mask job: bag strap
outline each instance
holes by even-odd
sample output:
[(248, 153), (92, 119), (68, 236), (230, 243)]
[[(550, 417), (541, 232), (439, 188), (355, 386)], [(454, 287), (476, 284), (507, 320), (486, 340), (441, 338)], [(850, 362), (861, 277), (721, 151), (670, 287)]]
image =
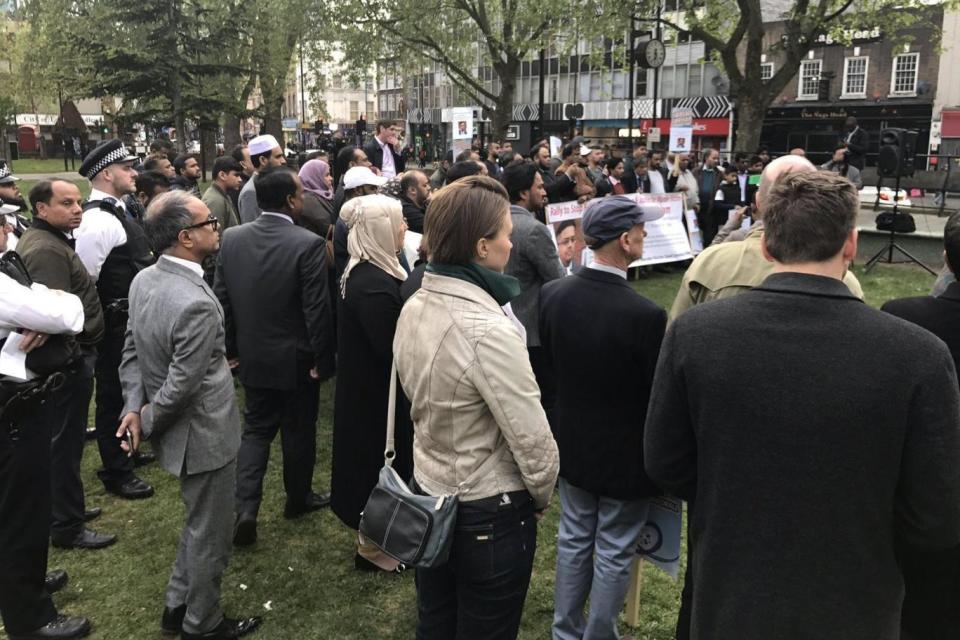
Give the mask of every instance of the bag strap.
[[(397, 371), (395, 358), (391, 367), (388, 407), (386, 441), (384, 454), (385, 466), (392, 467), (392, 463), (396, 456), (395, 447), (395, 417), (397, 386)], [(491, 471), (501, 459), (503, 450), (499, 440), (492, 454), (472, 472), (468, 477), (458, 484), (457, 489), (454, 495), (461, 495), (469, 492), (477, 481)]]

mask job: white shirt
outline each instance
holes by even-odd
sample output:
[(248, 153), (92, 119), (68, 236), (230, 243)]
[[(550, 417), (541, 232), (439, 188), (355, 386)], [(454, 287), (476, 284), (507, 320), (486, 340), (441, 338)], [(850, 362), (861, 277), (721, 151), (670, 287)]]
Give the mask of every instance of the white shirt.
[(5, 274), (0, 273), (0, 300), (4, 300), (0, 307), (0, 338), (4, 338), (14, 329), (25, 329), (50, 334), (79, 333), (83, 330), (84, 316), (82, 303), (77, 296), (58, 290), (52, 290), (36, 282), (29, 288), (17, 282)]
[[(75, 251), (80, 258), (93, 280), (97, 280), (103, 264), (112, 250), (117, 247), (125, 244), (127, 240), (126, 234), (121, 223), (114, 215), (101, 209), (90, 209), (83, 213), (81, 225), (73, 232), (76, 239)], [(105, 193), (97, 189), (92, 189), (88, 201), (103, 200), (108, 198), (115, 201), (115, 206), (125, 212), (125, 207), (122, 199)]]
[(746, 202), (747, 198), (747, 193), (748, 175), (740, 173), (738, 175), (738, 181), (740, 186), (741, 196), (741, 201)]
[(389, 179), (396, 176), (396, 169), (392, 150), (389, 144), (383, 142), (377, 137), (377, 141), (381, 148), (382, 152), (382, 165), (380, 169), (382, 177)]
[(261, 215), (265, 216), (269, 216), (278, 217), (287, 220), (290, 224), (294, 224), (293, 218), (288, 215), (280, 213), (274, 212), (262, 212)]
[(663, 176), (660, 171), (655, 169), (653, 169), (648, 172), (648, 177), (650, 181), (650, 194), (666, 194)]
[(599, 263), (595, 261), (588, 265), (588, 268), (617, 275), (626, 280), (627, 278), (627, 272), (619, 268)]
[(170, 255), (164, 254), (161, 258), (190, 269), (192, 271), (203, 278), (204, 272), (202, 267), (199, 263)]

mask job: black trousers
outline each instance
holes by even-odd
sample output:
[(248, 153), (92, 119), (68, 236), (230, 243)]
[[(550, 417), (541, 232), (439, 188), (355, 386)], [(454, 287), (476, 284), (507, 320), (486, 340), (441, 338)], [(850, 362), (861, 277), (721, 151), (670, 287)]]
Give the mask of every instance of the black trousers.
[(552, 430), (555, 429), (556, 393), (556, 383), (552, 369), (547, 366), (545, 348), (541, 347), (528, 347), (528, 351), (530, 362), (541, 393), (541, 404), (545, 412)]
[(68, 375), (64, 384), (48, 402), (55, 408), (51, 446), (52, 516), (50, 533), (53, 538), (70, 539), (80, 533), (84, 526), (85, 500), (80, 468), (85, 441), (85, 433), (90, 402), (93, 391), (96, 350), (84, 350), (84, 356)]
[(237, 516), (257, 516), (262, 498), (262, 487), (271, 445), (278, 431), (280, 432), (283, 458), (283, 480), (288, 502), (295, 505), (303, 502), (311, 491), (316, 455), (316, 435), (319, 404), (319, 384), (305, 372), (299, 380), (295, 390), (268, 389), (245, 386), (244, 426), (237, 461)]
[(45, 587), (48, 553), (48, 538), (51, 515), (51, 473), (50, 469), (52, 402), (48, 402), (18, 421), (19, 433), (17, 440), (12, 440), (7, 427), (0, 425), (0, 613), (8, 634), (24, 634), (44, 626), (56, 617), (57, 612)]
[(431, 569), (416, 569), (418, 619), (416, 640), (514, 640), (517, 636), (532, 571), (537, 539), (537, 524), (532, 501), (527, 494), (526, 500), (490, 510), (473, 506), (469, 503), (460, 503), (450, 558), (444, 566)]
[(126, 321), (125, 316), (105, 313), (106, 332), (103, 340), (99, 345), (95, 368), (96, 384), (96, 405), (95, 422), (98, 447), (103, 467), (98, 473), (98, 477), (105, 482), (127, 482), (134, 477), (134, 461), (122, 449), (116, 432), (120, 422), (123, 405), (122, 389), (118, 371), (122, 356)]

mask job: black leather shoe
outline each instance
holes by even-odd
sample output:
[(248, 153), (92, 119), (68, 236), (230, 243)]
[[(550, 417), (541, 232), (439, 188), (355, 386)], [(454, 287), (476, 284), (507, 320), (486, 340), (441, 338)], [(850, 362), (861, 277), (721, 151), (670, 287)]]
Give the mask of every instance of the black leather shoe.
[(259, 627), (262, 622), (262, 617), (255, 617), (236, 619), (224, 617), (220, 624), (212, 630), (208, 632), (200, 634), (191, 634), (184, 631), (181, 635), (182, 640), (227, 640), (241, 637), (253, 632)]
[(303, 503), (295, 503), (288, 499), (285, 506), (284, 515), (285, 519), (293, 519), (329, 506), (331, 501), (331, 495), (329, 492), (321, 494), (310, 492)]
[(66, 571), (61, 569), (57, 569), (47, 572), (45, 579), (45, 587), (48, 593), (52, 594), (61, 590), (65, 587), (68, 582), (68, 575)]
[(117, 536), (112, 534), (103, 534), (88, 529), (84, 529), (73, 538), (52, 538), (52, 543), (54, 547), (65, 549), (99, 549), (107, 547), (113, 544), (117, 541)]
[(9, 640), (63, 640), (86, 637), (90, 631), (90, 622), (85, 618), (62, 615), (58, 615), (55, 619), (46, 625), (27, 634), (8, 634)]
[(104, 486), (108, 492), (124, 499), (135, 500), (148, 498), (154, 495), (154, 488), (135, 476), (125, 482), (121, 482), (109, 480), (104, 481)]
[(95, 507), (93, 508), (85, 510), (83, 518), (84, 522), (89, 522), (99, 517), (102, 513), (102, 509), (99, 507)]
[(139, 452), (133, 457), (134, 467), (141, 467), (151, 463), (155, 461), (156, 457), (154, 453), (146, 452)]
[(257, 539), (257, 523), (254, 517), (240, 515), (237, 519), (235, 526), (233, 542), (235, 546), (240, 546), (240, 547), (253, 545)]
[(187, 608), (185, 604), (172, 609), (165, 607), (161, 619), (161, 633), (167, 635), (177, 635), (181, 633), (182, 625), (186, 612)]

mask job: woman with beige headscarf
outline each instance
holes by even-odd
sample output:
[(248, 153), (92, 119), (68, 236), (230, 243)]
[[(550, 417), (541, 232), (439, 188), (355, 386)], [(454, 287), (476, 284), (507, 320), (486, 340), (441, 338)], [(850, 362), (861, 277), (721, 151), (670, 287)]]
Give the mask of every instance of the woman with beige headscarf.
[[(350, 258), (341, 281), (338, 294), (338, 373), (335, 399), (331, 496), (331, 508), (344, 524), (355, 530), (359, 528), (360, 514), (377, 480), (383, 461), (393, 338), (402, 303), (399, 287), (407, 276), (398, 259), (406, 229), (400, 201), (384, 195), (368, 195), (346, 201), (340, 214), (349, 231), (347, 244)], [(398, 398), (396, 422), (396, 457), (393, 467), (406, 479), (412, 475), (412, 429), (407, 403)], [(376, 548), (358, 543), (355, 564), (357, 569), (374, 571), (391, 567)]]

